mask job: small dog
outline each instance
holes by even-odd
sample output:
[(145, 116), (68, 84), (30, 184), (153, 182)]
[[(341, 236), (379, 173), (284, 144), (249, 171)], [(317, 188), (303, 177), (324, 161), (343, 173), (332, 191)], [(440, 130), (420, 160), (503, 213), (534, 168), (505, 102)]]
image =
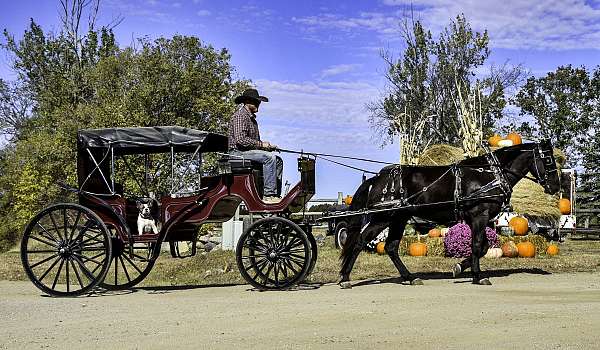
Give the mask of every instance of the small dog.
[(137, 222), (138, 235), (145, 234), (143, 233), (158, 234), (162, 228), (158, 219), (158, 202), (151, 198), (142, 198), (137, 201), (136, 205), (139, 211)]

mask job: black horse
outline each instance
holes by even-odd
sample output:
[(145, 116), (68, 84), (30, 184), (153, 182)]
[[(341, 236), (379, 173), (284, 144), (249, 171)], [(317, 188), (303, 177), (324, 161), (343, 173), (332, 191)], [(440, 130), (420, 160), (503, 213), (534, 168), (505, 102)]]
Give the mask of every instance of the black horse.
[(509, 202), (513, 186), (529, 173), (533, 174), (533, 180), (541, 184), (547, 194), (555, 194), (561, 189), (551, 142), (546, 140), (539, 143), (527, 143), (499, 149), (482, 156), (467, 159), (449, 166), (403, 166), (393, 165), (385, 167), (376, 175), (362, 183), (354, 195), (350, 210), (366, 212), (351, 217), (348, 228), (348, 237), (341, 253), (341, 267), (339, 284), (344, 288), (350, 288), (349, 276), (357, 257), (367, 243), (379, 234), (384, 228), (389, 227), (389, 231), (385, 244), (385, 250), (403, 278), (413, 284), (422, 284), (421, 280), (409, 272), (398, 255), (399, 244), (407, 221), (413, 216), (439, 223), (451, 223), (463, 221), (470, 226), (472, 233), (472, 256), (455, 265), (452, 273), (456, 276), (471, 267), (474, 284), (491, 285), (490, 279), (481, 277), (479, 260), (486, 252), (489, 247), (485, 233), (485, 227)]

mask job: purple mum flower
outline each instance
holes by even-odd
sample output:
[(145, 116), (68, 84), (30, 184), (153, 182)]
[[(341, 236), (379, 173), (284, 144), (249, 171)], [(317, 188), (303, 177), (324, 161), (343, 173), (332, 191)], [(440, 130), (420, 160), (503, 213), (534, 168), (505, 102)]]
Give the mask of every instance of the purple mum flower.
[[(471, 256), (471, 245), (472, 239), (470, 227), (462, 222), (451, 227), (444, 238), (444, 245), (447, 256), (454, 257), (467, 257)], [(499, 247), (499, 240), (495, 230), (486, 226), (485, 230), (488, 241), (490, 247)]]

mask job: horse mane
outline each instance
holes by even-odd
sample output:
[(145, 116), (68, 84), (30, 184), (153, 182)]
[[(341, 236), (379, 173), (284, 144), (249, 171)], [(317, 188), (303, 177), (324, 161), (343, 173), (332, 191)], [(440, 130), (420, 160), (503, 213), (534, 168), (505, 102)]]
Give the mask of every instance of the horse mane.
[[(516, 158), (518, 154), (525, 150), (529, 150), (533, 149), (538, 145), (535, 143), (524, 143), (522, 144), (500, 148), (493, 151), (492, 152), (497, 158), (501, 164), (505, 164)], [(463, 165), (478, 165), (487, 164), (486, 154), (480, 156), (464, 159), (456, 164)]]

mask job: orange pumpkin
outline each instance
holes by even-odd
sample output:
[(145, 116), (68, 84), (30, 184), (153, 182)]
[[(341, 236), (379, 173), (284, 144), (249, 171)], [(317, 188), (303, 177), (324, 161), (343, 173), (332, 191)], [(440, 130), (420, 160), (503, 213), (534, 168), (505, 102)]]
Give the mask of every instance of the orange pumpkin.
[(428, 236), (431, 238), (436, 238), (441, 236), (441, 230), (437, 228), (434, 228), (430, 230), (429, 229)]
[(409, 255), (412, 256), (425, 256), (427, 253), (427, 246), (425, 243), (419, 242), (415, 242), (409, 245)]
[(503, 256), (511, 258), (518, 256), (518, 249), (514, 242), (513, 241), (509, 241), (505, 243), (504, 243), (501, 248), (503, 253)]
[(557, 245), (553, 244), (549, 245), (546, 251), (546, 254), (550, 256), (554, 256), (559, 254), (559, 249)]
[(531, 258), (534, 257), (536, 252), (534, 244), (528, 241), (524, 241), (517, 244), (518, 253), (519, 257)]
[(502, 141), (502, 137), (496, 134), (492, 135), (494, 136), (489, 137), (488, 141), (490, 145), (490, 146), (497, 147), (498, 147), (498, 143), (501, 139)]
[(353, 197), (354, 196), (347, 195), (345, 199), (344, 198), (344, 203), (349, 206), (350, 205), (351, 205)]
[(506, 137), (506, 139), (511, 140), (513, 143), (513, 145), (517, 145), (522, 143), (522, 139), (520, 135), (516, 133), (512, 132), (514, 133), (509, 133)]
[(560, 199), (558, 204), (561, 214), (567, 215), (571, 213), (571, 204), (569, 199), (563, 198), (561, 199)]
[(376, 252), (381, 255), (385, 254), (385, 242), (379, 242), (376, 246)]
[(525, 235), (528, 231), (528, 220), (523, 217), (517, 216), (512, 218), (509, 222), (509, 226), (513, 229), (515, 235), (521, 236)]

